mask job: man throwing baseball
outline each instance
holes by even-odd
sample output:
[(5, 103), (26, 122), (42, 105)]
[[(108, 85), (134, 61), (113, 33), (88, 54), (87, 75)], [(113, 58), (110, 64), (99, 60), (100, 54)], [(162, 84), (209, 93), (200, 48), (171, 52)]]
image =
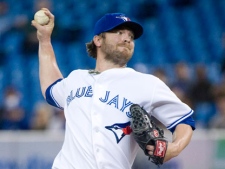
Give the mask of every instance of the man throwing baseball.
[[(172, 142), (167, 142), (163, 139), (157, 139), (161, 134), (160, 130), (154, 129), (152, 133), (155, 137), (156, 142), (151, 141), (144, 144), (145, 153), (150, 156), (154, 156), (161, 155), (163, 160), (160, 164), (169, 160), (174, 157), (178, 156), (181, 152), (189, 143), (191, 139), (193, 130), (195, 129), (195, 123), (192, 118), (193, 110), (188, 106), (180, 101), (172, 91), (160, 80), (152, 75), (141, 73), (125, 66), (131, 58), (134, 51), (135, 41), (143, 34), (143, 29), (141, 25), (129, 19), (126, 15), (119, 13), (109, 13), (105, 15), (96, 22), (91, 42), (86, 44), (88, 54), (92, 57), (96, 59), (96, 67), (92, 70), (74, 70), (67, 77), (63, 77), (58, 67), (51, 41), (51, 36), (54, 26), (54, 16), (48, 9), (44, 8), (45, 13), (50, 19), (47, 25), (41, 25), (33, 20), (32, 24), (37, 30), (37, 37), (39, 41), (39, 56), (40, 68), (39, 73), (42, 93), (47, 102), (52, 105), (64, 110), (66, 121), (65, 138), (62, 148), (56, 157), (53, 164), (52, 169), (130, 169), (133, 163), (139, 147), (135, 138), (139, 138), (137, 131), (141, 134), (148, 133), (140, 128), (136, 124), (143, 123), (148, 124), (149, 120), (139, 120), (139, 115), (147, 118), (144, 109), (149, 116), (154, 116), (173, 133)], [(133, 120), (132, 112), (137, 117)], [(137, 133), (137, 137), (133, 136)]]

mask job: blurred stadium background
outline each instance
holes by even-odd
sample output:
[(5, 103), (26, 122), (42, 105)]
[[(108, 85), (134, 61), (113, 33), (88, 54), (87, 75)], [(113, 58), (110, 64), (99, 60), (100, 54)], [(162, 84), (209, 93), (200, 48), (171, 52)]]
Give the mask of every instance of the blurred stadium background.
[[(106, 13), (113, 12), (121, 12), (127, 14), (132, 19), (139, 22), (144, 28), (144, 35), (136, 41), (135, 53), (128, 66), (142, 72), (154, 74), (167, 83), (180, 99), (190, 105), (196, 111), (194, 116), (197, 126), (191, 145), (181, 155), (162, 167), (162, 169), (225, 169), (225, 163), (225, 83), (224, 79), (225, 63), (225, 0), (134, 0), (130, 1), (112, 0), (66, 0), (62, 1), (44, 0), (0, 0), (0, 132), (0, 169), (47, 169), (51, 167), (52, 161), (62, 145), (64, 126), (64, 119), (63, 112), (46, 104), (41, 94), (38, 75), (38, 42), (36, 36), (36, 31), (31, 25), (34, 13), (42, 7), (48, 7), (55, 16), (55, 27), (52, 37), (52, 42), (59, 66), (65, 77), (74, 69), (92, 69), (96, 62), (86, 54), (85, 43), (92, 39), (94, 25), (97, 19)], [(139, 154), (132, 169), (153, 168), (157, 168), (150, 164), (143, 155)]]

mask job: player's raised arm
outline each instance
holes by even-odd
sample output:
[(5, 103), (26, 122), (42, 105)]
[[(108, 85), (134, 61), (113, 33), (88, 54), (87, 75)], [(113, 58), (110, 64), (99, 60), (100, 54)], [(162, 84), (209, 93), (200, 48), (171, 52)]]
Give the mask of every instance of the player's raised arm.
[(42, 22), (41, 25), (38, 20), (34, 20), (33, 19), (32, 24), (37, 30), (37, 37), (39, 41), (39, 53), (38, 51), (39, 59), (39, 72), (41, 87), (42, 93), (45, 98), (45, 92), (48, 87), (54, 82), (59, 79), (63, 77), (58, 67), (55, 56), (53, 48), (51, 42), (51, 36), (54, 26), (54, 16), (48, 9), (44, 8), (41, 9), (45, 11), (45, 13), (49, 18), (49, 20), (44, 26)]

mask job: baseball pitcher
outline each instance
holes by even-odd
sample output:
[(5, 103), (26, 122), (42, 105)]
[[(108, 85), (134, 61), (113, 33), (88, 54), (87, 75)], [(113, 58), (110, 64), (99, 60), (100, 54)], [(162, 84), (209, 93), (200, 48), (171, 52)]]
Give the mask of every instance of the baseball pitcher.
[[(48, 103), (54, 106), (64, 110), (66, 121), (64, 142), (60, 151), (56, 157), (53, 164), (52, 169), (129, 169), (131, 168), (139, 148), (141, 148), (151, 161), (157, 165), (161, 165), (172, 158), (178, 156), (181, 152), (190, 142), (195, 125), (195, 123), (192, 117), (193, 111), (190, 107), (179, 100), (177, 96), (160, 80), (152, 75), (138, 72), (133, 69), (126, 66), (133, 54), (136, 40), (143, 34), (143, 27), (138, 23), (133, 21), (128, 17), (121, 13), (107, 13), (96, 22), (93, 32), (93, 39), (89, 42), (86, 45), (88, 55), (96, 59), (96, 66), (91, 70), (84, 70), (80, 69), (72, 71), (67, 77), (63, 77), (58, 67), (51, 41), (51, 36), (54, 26), (54, 16), (48, 9), (44, 8), (43, 9), (50, 20), (43, 26), (33, 19), (32, 24), (37, 30), (37, 37), (39, 41), (39, 71), (42, 94)], [(159, 120), (165, 127), (174, 134), (171, 143), (164, 137), (163, 130), (158, 127), (151, 118), (153, 116)]]

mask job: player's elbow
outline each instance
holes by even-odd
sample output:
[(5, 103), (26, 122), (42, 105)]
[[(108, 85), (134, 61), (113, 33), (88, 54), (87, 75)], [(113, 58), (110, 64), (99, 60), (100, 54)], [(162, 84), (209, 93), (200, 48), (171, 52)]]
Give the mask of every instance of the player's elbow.
[(45, 100), (46, 98), (46, 92), (47, 88), (42, 86), (41, 87), (41, 91), (42, 95), (44, 98)]
[(42, 90), (42, 95), (44, 98), (45, 100), (46, 98), (46, 90)]

